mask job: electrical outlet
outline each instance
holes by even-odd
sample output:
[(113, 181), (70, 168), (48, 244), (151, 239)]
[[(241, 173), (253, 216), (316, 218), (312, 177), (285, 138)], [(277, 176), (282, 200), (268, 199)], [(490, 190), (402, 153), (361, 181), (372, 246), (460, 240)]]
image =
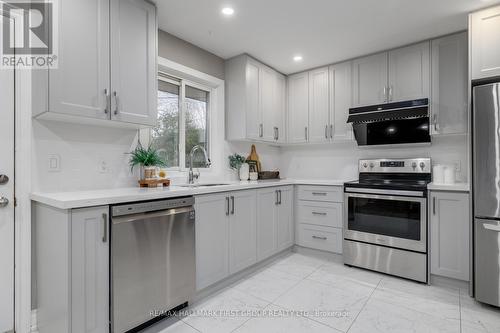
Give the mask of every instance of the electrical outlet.
[(61, 170), (61, 159), (60, 155), (56, 154), (49, 154), (48, 157), (47, 161), (48, 171), (51, 172), (60, 172)]
[(456, 172), (460, 172), (461, 170), (461, 163), (458, 159), (458, 161), (453, 161), (453, 166), (454, 164), (455, 170)]
[(110, 167), (107, 161), (105, 160), (101, 160), (99, 163), (98, 168), (99, 166), (99, 172), (103, 174), (110, 173), (111, 171)]

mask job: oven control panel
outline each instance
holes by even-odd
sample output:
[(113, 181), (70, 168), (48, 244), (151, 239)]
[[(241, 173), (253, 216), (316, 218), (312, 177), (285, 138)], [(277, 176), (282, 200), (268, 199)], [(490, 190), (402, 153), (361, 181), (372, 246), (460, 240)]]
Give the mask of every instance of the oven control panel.
[(360, 160), (358, 168), (360, 173), (365, 173), (369, 172), (378, 173), (431, 173), (431, 158), (416, 158), (414, 159), (370, 159)]

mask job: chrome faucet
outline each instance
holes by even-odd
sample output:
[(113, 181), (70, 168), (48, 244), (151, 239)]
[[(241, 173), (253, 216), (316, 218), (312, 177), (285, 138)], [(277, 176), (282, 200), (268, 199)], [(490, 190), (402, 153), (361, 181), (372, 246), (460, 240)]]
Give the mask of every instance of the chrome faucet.
[(195, 179), (199, 179), (200, 175), (199, 171), (194, 172), (193, 169), (193, 156), (196, 151), (201, 149), (204, 155), (205, 162), (205, 166), (208, 167), (211, 165), (211, 162), (206, 151), (202, 146), (198, 145), (196, 145), (191, 149), (190, 154), (190, 166), (188, 176), (188, 184), (194, 184)]

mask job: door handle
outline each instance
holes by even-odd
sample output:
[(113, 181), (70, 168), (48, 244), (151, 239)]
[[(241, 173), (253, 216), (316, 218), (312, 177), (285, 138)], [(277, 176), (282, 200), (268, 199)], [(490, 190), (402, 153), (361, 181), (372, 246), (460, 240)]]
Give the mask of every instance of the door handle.
[(229, 197), (224, 198), (226, 199), (226, 216), (229, 216), (230, 212), (230, 208)]
[(498, 225), (487, 224), (483, 224), (483, 226), (485, 229), (497, 232), (500, 232), (500, 225), (496, 224)]
[(281, 190), (278, 190), (279, 198), (278, 204), (281, 205), (282, 203)]
[(105, 114), (108, 114), (110, 110), (110, 95), (108, 89), (104, 89), (104, 93), (106, 101), (106, 105), (104, 111)]
[(0, 208), (6, 207), (9, 204), (9, 200), (5, 197), (0, 197)]
[(107, 233), (107, 231), (108, 217), (106, 213), (104, 213), (102, 214), (103, 224), (103, 233), (102, 240), (105, 244), (106, 243), (108, 238)]
[(231, 196), (231, 214), (234, 215), (235, 211), (235, 201), (234, 196)]
[(327, 240), (327, 237), (322, 236), (318, 236), (314, 235), (312, 237), (313, 239), (326, 240)]
[(433, 207), (433, 215), (436, 215), (436, 197), (433, 197), (432, 205)]
[(113, 95), (115, 99), (115, 108), (114, 113), (116, 116), (119, 112), (119, 100), (117, 91), (115, 91), (114, 90)]

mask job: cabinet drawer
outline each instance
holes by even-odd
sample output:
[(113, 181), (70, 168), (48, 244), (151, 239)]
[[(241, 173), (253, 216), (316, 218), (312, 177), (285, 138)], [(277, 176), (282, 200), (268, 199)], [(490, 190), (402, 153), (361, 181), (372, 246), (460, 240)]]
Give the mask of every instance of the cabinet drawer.
[(342, 219), (343, 213), (343, 204), (335, 202), (333, 203), (325, 202), (303, 201), (299, 201), (298, 208), (298, 214), (297, 214), (299, 223), (311, 224), (332, 227), (342, 228), (343, 223)]
[(298, 199), (301, 200), (317, 201), (332, 202), (343, 202), (343, 187), (339, 186), (299, 186), (298, 193)]
[(341, 228), (334, 228), (328, 227), (316, 226), (305, 224), (299, 224), (298, 229), (298, 245), (315, 249), (337, 253), (342, 253), (342, 238), (343, 233)]

